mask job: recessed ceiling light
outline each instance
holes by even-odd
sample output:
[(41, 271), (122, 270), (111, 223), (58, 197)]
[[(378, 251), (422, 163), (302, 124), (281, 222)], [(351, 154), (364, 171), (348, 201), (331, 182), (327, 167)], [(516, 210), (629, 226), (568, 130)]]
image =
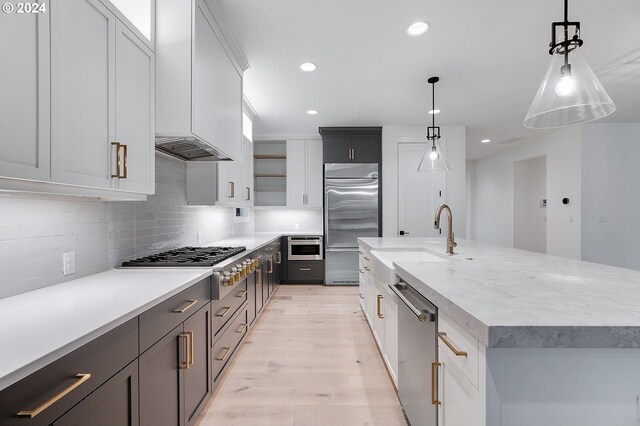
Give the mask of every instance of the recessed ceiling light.
[(488, 143), (492, 141), (489, 139), (484, 139), (480, 141), (482, 142), (480, 143)]
[(318, 113), (318, 111), (316, 110), (308, 110), (305, 112), (309, 115), (317, 115)]
[(407, 28), (407, 34), (414, 37), (417, 36), (424, 34), (429, 30), (429, 25), (425, 22), (420, 21), (414, 23)]
[(316, 70), (317, 69), (317, 65), (313, 63), (309, 62), (304, 62), (306, 63), (301, 64), (300, 67), (301, 70), (307, 72), (312, 72)]
[(427, 113), (432, 115), (434, 114), (438, 114), (442, 111), (439, 109), (435, 109), (431, 110)]

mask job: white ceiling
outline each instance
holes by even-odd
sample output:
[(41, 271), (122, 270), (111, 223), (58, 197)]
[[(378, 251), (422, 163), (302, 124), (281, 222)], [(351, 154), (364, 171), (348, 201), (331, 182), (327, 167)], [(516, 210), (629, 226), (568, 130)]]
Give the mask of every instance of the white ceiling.
[[(467, 125), (467, 156), (476, 159), (506, 147), (498, 142), (511, 138), (524, 138), (540, 135), (541, 131), (525, 129), (521, 124), (549, 63), (548, 47), (552, 20), (562, 20), (562, 0), (268, 0), (218, 0), (251, 66), (245, 75), (245, 93), (258, 114), (253, 133), (260, 135), (317, 135), (318, 126), (405, 124), (426, 124), (431, 102), (427, 78), (436, 74), (442, 79), (436, 86), (436, 107), (444, 111), (436, 117), (436, 125)], [(568, 18), (582, 22), (583, 55), (599, 77), (618, 108), (608, 121), (640, 121), (640, 0), (571, 0)], [(427, 21), (432, 27), (426, 35), (413, 38), (406, 35), (406, 27), (418, 20)], [(313, 73), (300, 72), (299, 65), (307, 61), (316, 63), (319, 69)], [(304, 112), (309, 109), (318, 109), (319, 115), (309, 116)], [(493, 140), (488, 144), (479, 144), (484, 137)]]

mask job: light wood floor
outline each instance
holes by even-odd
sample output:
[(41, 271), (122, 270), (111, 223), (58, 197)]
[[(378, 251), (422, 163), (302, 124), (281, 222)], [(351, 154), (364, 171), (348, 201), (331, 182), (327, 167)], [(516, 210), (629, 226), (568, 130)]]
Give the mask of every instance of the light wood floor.
[(399, 401), (364, 317), (359, 308), (357, 287), (289, 286), (281, 285), (271, 301), (255, 329), (245, 342), (236, 362), (202, 416), (201, 426), (237, 426), (242, 425), (305, 426), (406, 425)]

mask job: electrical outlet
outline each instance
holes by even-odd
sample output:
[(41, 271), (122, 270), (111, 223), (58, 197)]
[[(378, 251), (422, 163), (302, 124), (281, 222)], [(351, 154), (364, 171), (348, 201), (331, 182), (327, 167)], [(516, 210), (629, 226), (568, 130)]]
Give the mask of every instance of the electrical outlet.
[(294, 230), (298, 230), (300, 229), (300, 225), (297, 223), (295, 223), (294, 226)]
[(63, 253), (63, 275), (70, 275), (75, 273), (76, 271), (75, 252), (66, 252), (68, 253)]
[(605, 216), (599, 216), (598, 218), (598, 222), (601, 224), (605, 223), (606, 221), (606, 220)]

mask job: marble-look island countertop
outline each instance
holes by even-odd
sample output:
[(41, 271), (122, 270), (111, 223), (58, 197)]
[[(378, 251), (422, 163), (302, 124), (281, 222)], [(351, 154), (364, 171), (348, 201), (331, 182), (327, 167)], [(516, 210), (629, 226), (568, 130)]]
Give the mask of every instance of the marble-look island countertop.
[(640, 271), (626, 269), (492, 245), (466, 240), (459, 240), (455, 256), (445, 256), (445, 238), (432, 238), (389, 237), (385, 238), (360, 238), (361, 243), (372, 250), (422, 249), (447, 259), (447, 262), (394, 262), (396, 274), (413, 287), (487, 346), (491, 348), (640, 348)]

